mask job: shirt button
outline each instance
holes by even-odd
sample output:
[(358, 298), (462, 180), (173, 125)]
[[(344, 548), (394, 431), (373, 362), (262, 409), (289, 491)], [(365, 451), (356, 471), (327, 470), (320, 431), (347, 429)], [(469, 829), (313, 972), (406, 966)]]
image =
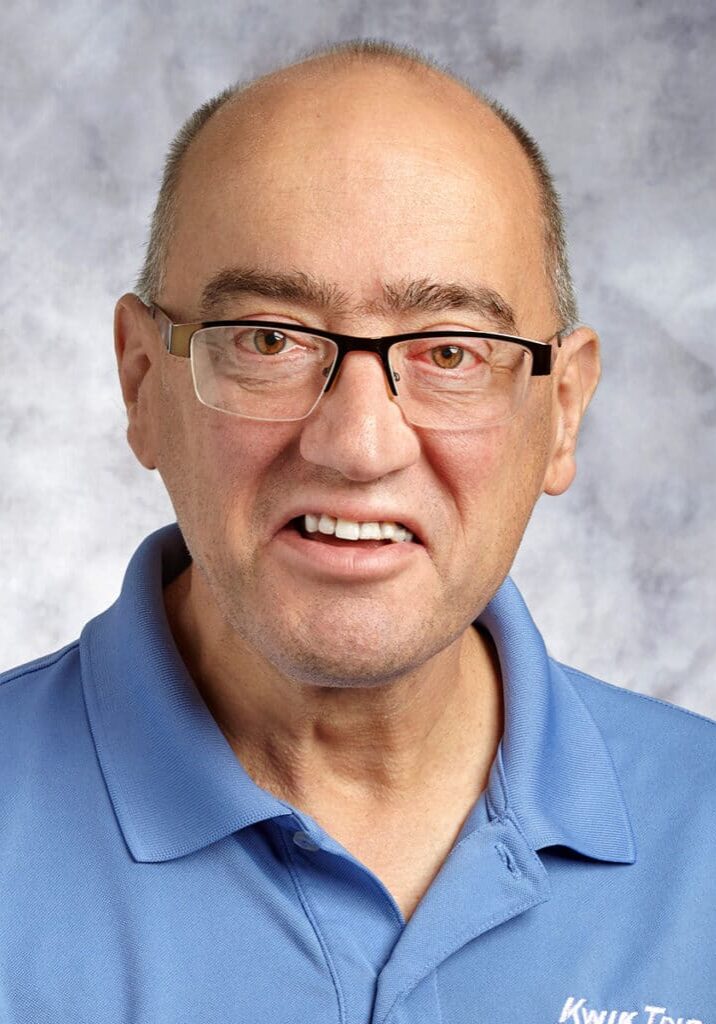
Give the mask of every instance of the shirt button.
[(320, 847), (303, 831), (296, 831), (293, 835), (293, 840), (295, 844), (302, 849), (309, 851), (317, 851)]

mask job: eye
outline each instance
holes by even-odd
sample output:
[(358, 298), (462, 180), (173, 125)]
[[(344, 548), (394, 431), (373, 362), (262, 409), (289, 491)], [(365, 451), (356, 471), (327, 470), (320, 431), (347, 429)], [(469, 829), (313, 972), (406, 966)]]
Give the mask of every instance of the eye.
[(281, 329), (271, 326), (261, 327), (255, 326), (251, 327), (247, 326), (232, 330), (231, 338), (234, 358), (252, 359), (256, 360), (260, 358), (273, 359), (294, 363), (307, 357), (315, 357), (323, 352), (323, 343), (314, 336)]
[(272, 328), (252, 328), (247, 333), (249, 336), (250, 342), (261, 355), (275, 355), (285, 350), (285, 345), (293, 343), (285, 333)]
[(300, 344), (299, 339), (285, 331), (270, 327), (243, 327), (234, 330), (232, 335), (234, 348), (245, 355), (263, 356), (268, 357), (282, 355), (291, 351)]
[(417, 360), (418, 364), (427, 369), (431, 367), (442, 371), (475, 370), (493, 361), (490, 342), (484, 339), (456, 338), (446, 338), (442, 339), (438, 338), (431, 342), (424, 340), (411, 343), (408, 350), (412, 359)]
[(430, 355), (435, 365), (442, 369), (457, 369), (462, 363), (466, 354), (466, 350), (459, 346), (450, 344), (432, 348), (430, 351)]

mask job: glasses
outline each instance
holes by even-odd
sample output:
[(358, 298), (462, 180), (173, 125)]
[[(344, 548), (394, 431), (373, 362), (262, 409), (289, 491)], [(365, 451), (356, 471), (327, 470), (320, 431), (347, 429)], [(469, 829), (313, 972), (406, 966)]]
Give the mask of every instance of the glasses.
[(560, 331), (544, 342), (498, 333), (475, 331), (414, 332), (379, 338), (354, 337), (308, 327), (263, 320), (211, 321), (177, 324), (155, 303), (148, 307), (169, 354), (190, 359), (197, 400), (213, 409), (252, 420), (288, 422), (306, 419), (334, 384), (345, 356), (352, 351), (377, 353), (384, 369), (391, 399), (399, 404), (407, 420), (415, 426), (437, 429), (456, 429), (495, 426), (511, 419), (525, 399), (530, 377), (550, 375), (552, 364), (552, 341), (562, 342)]

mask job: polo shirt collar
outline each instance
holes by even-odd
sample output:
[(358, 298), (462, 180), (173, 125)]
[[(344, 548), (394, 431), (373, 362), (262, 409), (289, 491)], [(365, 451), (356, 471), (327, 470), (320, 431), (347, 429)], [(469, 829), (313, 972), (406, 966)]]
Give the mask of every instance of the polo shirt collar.
[[(174, 522), (145, 537), (128, 564), (118, 601), (84, 627), (79, 640), (85, 705), (100, 765), (124, 840), (136, 862), (158, 862), (186, 855), (259, 821), (277, 817), (304, 824), (295, 808), (259, 787), (247, 774), (207, 708), (178, 651), (166, 617), (162, 591), (192, 560), (178, 525)], [(550, 845), (563, 845), (594, 858), (632, 863), (635, 858), (632, 831), (616, 773), (600, 731), (562, 668), (548, 658), (542, 639), (509, 576), (477, 621), (489, 631), (496, 645), (503, 674), (505, 729), (490, 775), (486, 798), (491, 815), (511, 816), (533, 850)]]
[(491, 814), (512, 816), (533, 850), (559, 845), (600, 860), (632, 864), (636, 858), (634, 836), (622, 789), (609, 750), (597, 725), (564, 666), (549, 658), (542, 638), (514, 582), (508, 577), (477, 621), (487, 629), (496, 645), (502, 673), (505, 716), (504, 733), (491, 771), (486, 797)]
[(118, 822), (133, 859), (142, 862), (165, 861), (191, 853), (251, 824), (280, 815), (295, 815), (293, 808), (256, 785), (243, 768), (205, 704), (178, 651), (166, 617), (162, 591), (192, 560), (178, 525), (172, 523), (147, 536), (130, 559), (118, 601), (84, 626), (80, 638), (80, 658), (85, 701), (98, 758)]

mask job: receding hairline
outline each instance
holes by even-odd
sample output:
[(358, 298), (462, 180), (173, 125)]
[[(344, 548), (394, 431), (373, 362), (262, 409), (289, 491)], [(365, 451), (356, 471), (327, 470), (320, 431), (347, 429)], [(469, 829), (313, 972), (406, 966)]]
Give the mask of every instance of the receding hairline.
[(361, 60), (359, 54), (339, 50), (335, 52), (319, 52), (269, 72), (236, 87), (214, 111), (206, 118), (187, 145), (180, 164), (180, 171), (184, 167), (188, 153), (220, 116), (228, 120), (246, 113), (250, 118), (252, 105), (275, 92), (277, 108), (292, 91), (305, 92), (306, 86), (321, 77), (330, 79), (342, 74), (355, 74), (367, 77), (381, 72), (398, 75), (405, 79), (413, 78), (417, 84), (425, 86), (432, 99), (442, 104), (456, 93), (473, 112), (482, 114), (517, 147), (528, 166), (538, 192), (539, 185), (527, 155), (513, 132), (496, 111), (488, 98), (472, 88), (460, 79), (436, 66), (421, 64), (412, 59), (397, 61), (377, 54), (369, 60)]
[(578, 315), (567, 258), (561, 204), (544, 157), (536, 142), (516, 119), (496, 101), (451, 70), (413, 48), (375, 40), (350, 40), (346, 42), (303, 52), (292, 62), (254, 78), (234, 83), (195, 110), (173, 139), (166, 160), (162, 184), (153, 216), (146, 257), (134, 290), (146, 301), (156, 301), (165, 281), (169, 248), (173, 239), (177, 220), (179, 182), (188, 152), (205, 127), (219, 111), (250, 100), (262, 87), (285, 83), (300, 85), (302, 79), (351, 68), (378, 66), (418, 78), (425, 84), (433, 84), (443, 92), (454, 86), (466, 99), (476, 103), (477, 109), (488, 111), (511, 136), (526, 158), (536, 189), (544, 236), (544, 267), (548, 285), (552, 291), (555, 313), (563, 330), (577, 323)]
[(251, 95), (264, 88), (285, 85), (299, 85), (307, 80), (344, 73), (381, 71), (413, 79), (426, 86), (434, 85), (438, 89), (455, 88), (467, 99), (473, 99), (489, 110), (489, 101), (460, 77), (432, 62), (426, 63), (418, 59), (386, 54), (382, 50), (358, 52), (350, 50), (316, 50), (301, 58), (252, 79), (237, 87), (234, 99), (239, 102), (243, 99), (250, 99)]

